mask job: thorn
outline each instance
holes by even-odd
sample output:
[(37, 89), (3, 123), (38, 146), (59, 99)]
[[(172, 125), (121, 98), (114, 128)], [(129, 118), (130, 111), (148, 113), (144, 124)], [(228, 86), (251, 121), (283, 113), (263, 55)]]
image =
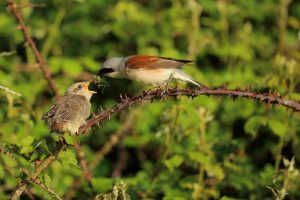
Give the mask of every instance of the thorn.
[(252, 90), (251, 84), (250, 86), (249, 84), (246, 88), (247, 93), (248, 92), (251, 92)]
[(216, 95), (215, 97), (220, 103), (221, 101), (221, 99), (219, 95)]
[(179, 90), (178, 89), (178, 85), (177, 82), (174, 88), (175, 91)]
[(146, 96), (147, 95), (147, 91), (145, 90), (142, 91), (142, 96)]
[(218, 88), (221, 89), (227, 89), (227, 87), (228, 83), (226, 82), (225, 82)]
[(237, 97), (236, 95), (232, 95), (233, 102), (234, 101), (236, 101)]
[(124, 97), (125, 95), (125, 100), (128, 101), (129, 99), (129, 98), (125, 93)]

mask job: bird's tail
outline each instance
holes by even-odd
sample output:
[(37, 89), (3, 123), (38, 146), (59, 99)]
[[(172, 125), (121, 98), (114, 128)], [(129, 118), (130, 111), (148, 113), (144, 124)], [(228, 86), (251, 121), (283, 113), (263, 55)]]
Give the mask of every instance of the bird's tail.
[(192, 79), (192, 77), (182, 71), (178, 69), (176, 69), (175, 74), (174, 72), (173, 78), (184, 81), (184, 82), (188, 82), (193, 84), (201, 88), (206, 87), (203, 84), (199, 83), (196, 81)]

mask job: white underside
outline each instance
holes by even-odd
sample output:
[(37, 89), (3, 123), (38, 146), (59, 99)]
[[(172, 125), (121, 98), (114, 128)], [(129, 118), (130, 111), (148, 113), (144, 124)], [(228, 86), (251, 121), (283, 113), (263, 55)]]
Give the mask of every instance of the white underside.
[(77, 120), (75, 120), (71, 123), (66, 123), (63, 128), (63, 131), (65, 131), (75, 135), (77, 133), (78, 133), (79, 128), (83, 125), (85, 124), (85, 120), (81, 119), (79, 119), (78, 118), (77, 123), (73, 122)]
[(136, 80), (142, 84), (146, 85), (161, 86), (167, 84), (168, 81), (173, 78), (187, 82), (193, 83), (194, 84), (200, 87), (200, 85), (196, 82), (188, 75), (179, 69), (169, 68), (162, 68), (160, 69), (149, 69), (145, 70), (129, 69), (126, 71), (129, 78), (132, 79)]
[(145, 85), (151, 85), (158, 86), (166, 84), (170, 78), (173, 73), (175, 73), (175, 69), (164, 69), (146, 70), (135, 70), (137, 69), (132, 70), (128, 69), (130, 70), (127, 70), (127, 75), (132, 79), (136, 80), (141, 83)]

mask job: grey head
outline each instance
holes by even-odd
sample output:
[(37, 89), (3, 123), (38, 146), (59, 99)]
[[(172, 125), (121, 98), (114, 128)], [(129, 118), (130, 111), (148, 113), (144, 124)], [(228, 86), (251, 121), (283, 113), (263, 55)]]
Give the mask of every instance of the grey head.
[(65, 93), (65, 95), (74, 94), (81, 95), (85, 97), (89, 100), (90, 100), (90, 99), (93, 94), (93, 93), (97, 93), (93, 91), (90, 91), (88, 87), (89, 87), (90, 81), (86, 81), (84, 82), (78, 82), (71, 85), (70, 85)]
[(101, 77), (105, 77), (103, 76), (114, 78), (124, 78), (126, 77), (125, 66), (125, 62), (126, 58), (116, 57), (106, 60), (102, 65), (102, 67), (99, 71), (97, 75)]

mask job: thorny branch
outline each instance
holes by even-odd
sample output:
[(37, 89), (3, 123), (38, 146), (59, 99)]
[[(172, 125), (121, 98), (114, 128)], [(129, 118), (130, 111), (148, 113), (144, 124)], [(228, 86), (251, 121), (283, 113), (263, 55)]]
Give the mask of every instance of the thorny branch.
[(7, 93), (9, 93), (16, 96), (21, 97), (22, 95), (21, 94), (14, 91), (2, 85), (0, 85), (0, 90), (3, 90)]
[[(129, 115), (129, 117), (127, 117), (121, 129), (115, 133), (111, 135), (107, 142), (95, 153), (94, 158), (89, 164), (89, 170), (91, 174), (89, 175), (93, 176), (93, 170), (94, 172), (96, 166), (100, 164), (104, 157), (110, 152), (111, 152), (112, 148), (119, 143), (126, 135), (130, 134), (132, 126), (132, 119)], [(84, 179), (84, 177), (79, 177), (74, 180), (72, 185), (69, 190), (66, 194), (64, 198), (65, 200), (69, 200), (73, 199), (73, 197), (78, 189), (79, 188), (80, 188), (83, 183)]]
[(62, 200), (62, 198), (57, 195), (52, 189), (48, 187), (42, 182), (38, 179), (30, 179), (32, 180), (28, 180), (33, 183), (34, 183), (39, 186), (45, 190), (53, 197), (54, 197), (59, 200)]
[(89, 128), (102, 122), (110, 117), (114, 113), (138, 103), (146, 101), (152, 101), (157, 98), (163, 99), (168, 96), (174, 97), (181, 96), (185, 96), (189, 97), (194, 98), (201, 95), (214, 96), (218, 98), (221, 96), (226, 96), (230, 97), (234, 100), (241, 97), (259, 101), (260, 102), (264, 102), (268, 104), (277, 104), (289, 108), (293, 109), (295, 111), (300, 111), (300, 103), (295, 101), (288, 100), (284, 98), (275, 92), (263, 93), (252, 92), (250, 87), (244, 90), (240, 89), (239, 87), (234, 90), (228, 89), (223, 86), (215, 89), (206, 88), (192, 89), (179, 89), (175, 88), (173, 89), (169, 89), (166, 93), (161, 89), (145, 91), (141, 94), (130, 98), (126, 97), (124, 99), (121, 95), (121, 101), (114, 106), (108, 109), (103, 111), (88, 121), (80, 130), (81, 133), (86, 132)]
[(55, 96), (59, 96), (57, 90), (56, 86), (51, 76), (51, 74), (49, 70), (48, 69), (47, 65), (38, 49), (37, 48), (35, 43), (32, 39), (30, 35), (29, 31), (25, 24), (23, 19), (18, 10), (16, 4), (12, 1), (14, 0), (7, 0), (7, 5), (9, 9), (16, 19), (19, 25), (19, 26), (23, 33), (24, 38), (31, 48), (42, 72), (44, 77), (48, 83), (49, 86), (51, 90), (54, 94)]
[(41, 162), (36, 168), (35, 172), (28, 178), (24, 180), (20, 183), (19, 184), (14, 191), (14, 193), (8, 198), (11, 200), (15, 200), (19, 199), (20, 195), (26, 190), (27, 185), (31, 182), (35, 181), (42, 172), (49, 167), (50, 164), (55, 160), (56, 160), (59, 154), (62, 150), (66, 148), (66, 145), (62, 145), (56, 152), (50, 155)]
[(89, 171), (87, 164), (87, 160), (85, 158), (85, 154), (80, 144), (79, 143), (75, 143), (74, 145), (74, 149), (75, 149), (79, 158), (79, 162), (83, 171), (83, 178), (87, 180), (88, 181), (90, 181), (92, 177), (90, 172)]

